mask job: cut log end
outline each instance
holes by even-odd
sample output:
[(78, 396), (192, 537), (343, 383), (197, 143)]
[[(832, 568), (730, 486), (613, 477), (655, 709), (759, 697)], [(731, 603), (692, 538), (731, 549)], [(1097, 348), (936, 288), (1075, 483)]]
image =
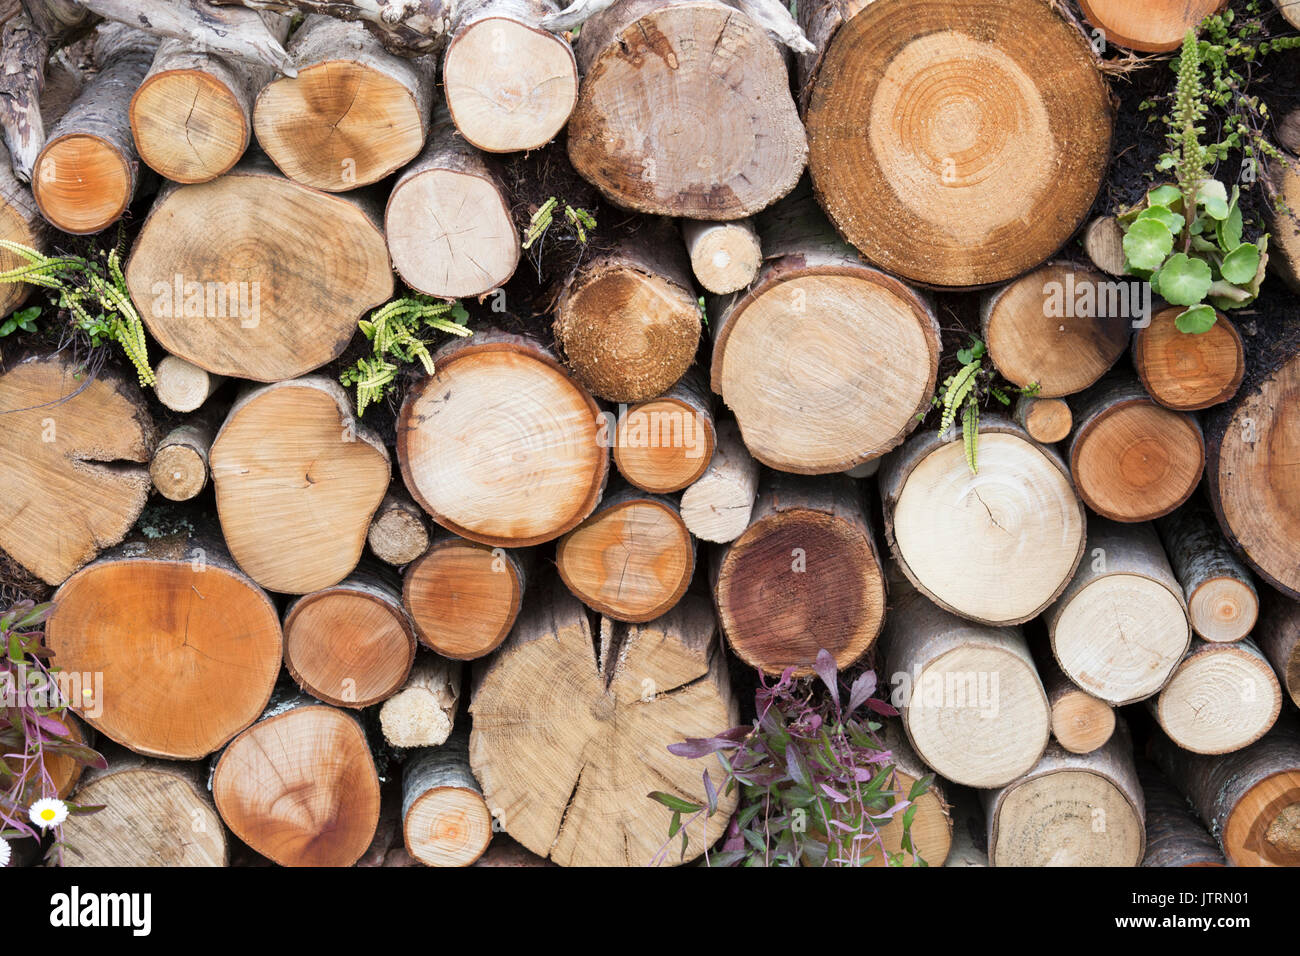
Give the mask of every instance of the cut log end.
[(620, 473), (635, 486), (650, 493), (665, 494), (681, 490), (698, 479), (709, 465), (715, 447), (715, 433), (706, 398), (701, 394), (696, 404), (689, 397), (669, 395), (631, 407), (618, 423), (613, 458)]
[(1235, 577), (1210, 578), (1196, 588), (1188, 603), (1191, 622), (1197, 634), (1211, 642), (1229, 642), (1239, 640), (1250, 632), (1258, 616), (1259, 603), (1256, 591), (1250, 584)]
[(187, 501), (198, 495), (207, 484), (209, 473), (208, 455), (211, 439), (211, 431), (190, 426), (181, 426), (164, 438), (159, 444), (150, 465), (150, 474), (153, 484), (164, 497), (172, 501)]
[(1177, 307), (1162, 310), (1153, 316), (1149, 325), (1137, 332), (1133, 345), (1133, 361), (1143, 385), (1151, 396), (1163, 406), (1179, 411), (1199, 410), (1227, 401), (1235, 395), (1244, 377), (1246, 364), (1242, 340), (1234, 324), (1220, 313), (1209, 330), (1199, 334), (1186, 334), (1176, 329), (1175, 320), (1183, 309)]
[(1300, 866), (1300, 770), (1291, 769), (1270, 776), (1260, 781), (1243, 797), (1229, 817), (1224, 833), (1224, 842), (1238, 848), (1233, 862), (1240, 866)]
[(1227, 0), (1106, 0), (1080, 0), (1082, 11), (1089, 22), (1102, 31), (1107, 42), (1141, 52), (1165, 52), (1178, 49), (1187, 30), (1196, 28), (1204, 18), (1220, 11), (1226, 6)]
[(284, 660), (289, 672), (299, 686), (318, 699), (339, 706), (360, 709), (391, 697), (406, 681), (414, 659), (416, 644), (414, 633), (395, 592), (360, 578), (306, 596), (295, 602), (284, 621)]
[(101, 231), (120, 218), (134, 194), (135, 178), (132, 168), (133, 157), (124, 155), (115, 144), (99, 137), (87, 134), (71, 134), (46, 143), (37, 160), (33, 173), (33, 193), (42, 213), (48, 221), (63, 231), (74, 234), (89, 234)]
[(490, 842), (492, 833), (492, 817), (481, 795), (475, 790), (456, 787), (438, 787), (425, 792), (414, 801), (404, 820), (404, 839), (408, 852), (423, 864), (435, 867), (468, 867), (481, 856)]
[[(563, 129), (578, 99), (578, 76), (576, 60), (568, 43), (559, 36), (502, 15), (480, 18), (456, 34), (448, 45), (442, 75), (448, 106), (459, 132), (474, 146), (488, 152), (509, 152), (541, 148)], [(508, 82), (485, 82), (484, 77), (509, 77)]]
[(685, 220), (682, 224), (682, 230), (694, 275), (704, 289), (715, 294), (726, 294), (739, 291), (749, 285), (757, 274), (763, 256), (758, 235), (750, 220), (720, 223)]
[(1018, 423), (1022, 425), (1034, 440), (1044, 444), (1053, 444), (1066, 438), (1072, 429), (1073, 421), (1072, 414), (1067, 403), (1059, 399), (1042, 399), (1022, 396), (1017, 404), (1015, 416)]
[(192, 412), (202, 406), (224, 379), (220, 376), (211, 374), (204, 369), (175, 356), (167, 355), (159, 361), (155, 370), (156, 382), (153, 390), (160, 402), (169, 409), (179, 412)]
[(937, 286), (974, 286), (1007, 280), (1037, 265), (1063, 245), (1091, 207), (1108, 163), (1112, 116), (1108, 90), (1084, 37), (1046, 4), (1033, 0), (974, 0), (945, 4), (918, 1), (849, 6), (854, 14), (829, 40), (818, 63), (805, 114), (810, 144), (809, 164), (814, 185), (842, 234), (878, 266), (913, 280)]
[(407, 490), (441, 525), (458, 534), (489, 545), (523, 547), (551, 540), (574, 528), (591, 513), (600, 496), (608, 472), (609, 452), (598, 442), (599, 409), (592, 398), (542, 348), (527, 340), (479, 332), (471, 339), (443, 348), (436, 357), (437, 373), (416, 383), (408, 392), (398, 420), (397, 451)]
[(1115, 276), (1123, 276), (1126, 272), (1126, 256), (1123, 250), (1123, 230), (1114, 216), (1102, 216), (1092, 221), (1084, 231), (1083, 242), (1085, 251), (1092, 263), (1099, 269), (1108, 274)]
[(414, 561), (428, 550), (430, 543), (430, 535), (423, 512), (412, 502), (404, 497), (389, 495), (383, 501), (371, 522), (367, 535), (367, 542), (373, 553), (388, 564), (402, 566)]
[(236, 94), (216, 76), (203, 70), (190, 68), (151, 72), (132, 99), (130, 116), (133, 135), (141, 159), (150, 167), (172, 181), (183, 183), (206, 182), (228, 171), (239, 161), (250, 139), (251, 128), (248, 114)]
[(1052, 704), (1052, 733), (1059, 744), (1066, 750), (1073, 753), (1084, 754), (1097, 750), (1109, 740), (1116, 726), (1115, 710), (1107, 703), (1081, 690), (1061, 694)]
[(743, 444), (739, 430), (733, 421), (727, 420), (717, 425), (717, 443), (705, 473), (681, 494), (680, 513), (690, 532), (701, 540), (722, 543), (734, 541), (748, 526), (758, 485), (759, 467)]
[(1161, 727), (1177, 745), (1193, 753), (1220, 754), (1239, 750), (1258, 740), (1272, 727), (1280, 712), (1283, 694), (1270, 664), (1249, 641), (1231, 644), (1213, 644), (1198, 642), (1174, 673), (1167, 686), (1161, 692), (1154, 710)]
[(619, 496), (601, 505), (584, 523), (561, 539), (557, 546), (556, 564), (563, 581), (583, 602), (599, 612), (620, 621), (645, 622), (661, 616), (680, 600), (692, 578), (695, 565), (694, 543), (674, 504), (670, 500), (645, 496)]
[(446, 742), (452, 733), (461, 694), (461, 664), (427, 655), (417, 661), (407, 682), (399, 692), (386, 700), (380, 710), (380, 725), (385, 738), (393, 747), (410, 748), (438, 746)]
[(376, 831), (380, 810), (380, 784), (364, 734), (355, 718), (325, 705), (306, 705), (265, 718), (232, 741), (217, 761), (212, 777), (212, 791), (221, 817), (236, 835), (257, 852), (283, 866), (352, 866), (366, 851)]
[(444, 656), (459, 660), (478, 659), (495, 649), (510, 631), (521, 608), (525, 584), (522, 569), (509, 552), (450, 536), (437, 542), (406, 570), (403, 590), (404, 602), (422, 643)]

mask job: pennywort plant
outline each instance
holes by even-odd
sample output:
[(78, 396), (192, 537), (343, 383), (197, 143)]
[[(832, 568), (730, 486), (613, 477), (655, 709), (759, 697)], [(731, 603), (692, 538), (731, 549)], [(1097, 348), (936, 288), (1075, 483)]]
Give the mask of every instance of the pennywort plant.
[(465, 325), (469, 314), (459, 302), (446, 302), (423, 294), (413, 294), (390, 302), (371, 312), (369, 318), (359, 321), (359, 328), (373, 346), (371, 355), (360, 359), (340, 375), (343, 386), (356, 386), (357, 414), (362, 415), (368, 405), (380, 401), (388, 394), (403, 365), (419, 362), (427, 374), (434, 374), (434, 363), (428, 342), (422, 337), (425, 331), (443, 332), (462, 337), (472, 335)]
[(65, 847), (61, 825), (68, 814), (90, 813), (103, 808), (77, 805), (61, 800), (50, 771), (49, 759), (60, 755), (85, 766), (106, 767), (103, 756), (73, 739), (67, 718), (68, 702), (62, 699), (42, 627), (54, 606), (23, 601), (0, 614), (0, 714), (0, 841), (21, 838), (39, 839), (50, 831), (55, 835), (46, 857), (61, 865)]
[[(830, 653), (822, 649), (815, 664), (816, 678), (794, 678), (792, 667), (772, 684), (762, 675), (756, 695), (757, 717), (753, 725), (733, 728), (709, 738), (692, 738), (668, 748), (675, 755), (693, 759), (715, 754), (722, 770), (717, 784), (706, 768), (702, 778), (707, 801), (703, 804), (658, 790), (648, 795), (672, 812), (666, 841), (653, 863), (669, 862), (677, 844), (684, 859), (693, 826), (719, 813), (720, 797), (739, 792), (739, 803), (718, 851), (705, 850), (705, 862), (712, 866), (861, 866), (881, 857), (890, 866), (925, 865), (912, 843), (911, 828), (918, 797), (928, 789), (934, 775), (925, 776), (904, 792), (887, 748), (878, 734), (882, 724), (873, 717), (898, 715), (892, 705), (872, 696), (878, 684), (874, 672), (866, 671), (845, 687)], [(896, 818), (902, 822), (901, 850), (891, 853), (885, 848), (880, 830)]]
[[(1300, 46), (1300, 37), (1266, 38), (1256, 2), (1250, 2), (1243, 20), (1230, 10), (1203, 21), (1201, 38), (1189, 28), (1173, 66), (1178, 75), (1166, 117), (1168, 150), (1156, 165), (1156, 172), (1173, 173), (1176, 182), (1152, 188), (1138, 205), (1119, 214), (1127, 272), (1150, 282), (1154, 291), (1171, 304), (1184, 307), (1175, 324), (1184, 333), (1203, 333), (1213, 326), (1217, 311), (1248, 307), (1257, 297), (1266, 272), (1268, 234), (1248, 240), (1240, 204), (1240, 185), (1229, 188), (1211, 172), (1235, 150), (1243, 155), (1242, 181), (1250, 186), (1259, 180), (1259, 164), (1268, 161), (1286, 162), (1284, 155), (1261, 133), (1268, 107), (1248, 91), (1251, 65), (1270, 52)], [(1209, 122), (1216, 122), (1220, 138), (1206, 140)]]

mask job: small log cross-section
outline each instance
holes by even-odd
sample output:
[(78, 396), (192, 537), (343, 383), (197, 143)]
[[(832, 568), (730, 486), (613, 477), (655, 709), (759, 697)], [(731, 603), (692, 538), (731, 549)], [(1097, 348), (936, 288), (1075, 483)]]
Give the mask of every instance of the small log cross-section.
[(1118, 706), (1151, 697), (1163, 687), (1189, 647), (1191, 635), (1184, 598), (1153, 528), (1148, 524), (1120, 524), (1093, 517), (1089, 521), (1086, 556), (1062, 595), (1044, 614), (1054, 656), (1069, 678), (1090, 694)]
[(1021, 394), (1014, 409), (1013, 418), (1036, 441), (1043, 444), (1052, 444), (1066, 438), (1072, 429), (1072, 416), (1068, 403), (1060, 399), (1039, 398)]
[(435, 355), (436, 372), (409, 388), (397, 421), (397, 454), (406, 487), (413, 497), (442, 526), (462, 536), (493, 546), (521, 547), (549, 541), (574, 528), (593, 511), (602, 494), (609, 467), (609, 450), (598, 442), (601, 413), (591, 394), (570, 378), (554, 357), (535, 340), (491, 330), (479, 330), (471, 337), (444, 345)]
[(1210, 642), (1234, 642), (1251, 633), (1259, 617), (1259, 598), (1250, 573), (1230, 550), (1208, 509), (1189, 504), (1157, 522), (1157, 527), (1176, 577), (1182, 586), (1192, 627), (1199, 636)]
[(1207, 448), (1206, 483), (1217, 518), (1229, 542), (1264, 579), (1294, 599), (1300, 598), (1300, 564), (1295, 557), (1295, 542), (1300, 539), (1300, 474), (1294, 464), (1300, 460), (1300, 351), (1263, 379), (1260, 385), (1207, 417)]
[(840, 669), (847, 668), (865, 653), (878, 636), (885, 616), (886, 584), (862, 490), (850, 479), (840, 476), (815, 479), (765, 472), (748, 527), (737, 539), (714, 556), (714, 595), (721, 624), (732, 649), (747, 663), (775, 676), (792, 666), (798, 676), (811, 674), (819, 649), (830, 651)]
[(210, 459), (218, 514), (228, 546), (240, 567), (267, 589), (292, 594), (304, 594), (337, 584), (358, 564), (372, 517), (388, 488), (391, 474), (388, 450), (374, 434), (356, 423), (348, 397), (335, 381), (321, 377), (309, 377), (255, 388), (241, 397), (232, 407), (211, 448)]
[(120, 219), (134, 196), (139, 178), (139, 161), (129, 122), (129, 101), (148, 71), (157, 46), (157, 39), (122, 24), (101, 24), (94, 48), (99, 71), (52, 129), (32, 171), (34, 197), (46, 219), (64, 232), (83, 235), (98, 232)]
[(1282, 684), (1293, 702), (1300, 707), (1300, 604), (1270, 592), (1267, 597), (1265, 610), (1255, 634), (1260, 646), (1272, 664)]
[(1227, 5), (1227, 0), (1080, 0), (1081, 9), (1090, 24), (1100, 30), (1105, 42), (1143, 52), (1162, 52), (1176, 50), (1181, 44), (1187, 30), (1197, 28), (1204, 18), (1220, 11)]
[(738, 426), (730, 419), (717, 422), (716, 428), (717, 442), (705, 472), (682, 493), (679, 510), (682, 518), (693, 535), (701, 540), (724, 543), (734, 540), (748, 527), (758, 486), (760, 468), (750, 455), (742, 440)]
[(1106, 745), (1086, 755), (1072, 754), (1053, 744), (1032, 770), (1003, 788), (985, 793), (989, 838), (990, 866), (1104, 866), (1135, 867), (1142, 861), (1145, 848), (1145, 802), (1133, 762), (1131, 737), (1122, 723)]
[(120, 542), (143, 511), (150, 489), (148, 468), (156, 433), (138, 386), (117, 372), (105, 368), (90, 380), (64, 352), (13, 363), (0, 378), (0, 547), (25, 568), (49, 584), (58, 584), (107, 546)]
[[(667, 746), (691, 737), (708, 737), (738, 720), (712, 611), (706, 601), (690, 596), (656, 622), (627, 626), (605, 619), (594, 636), (582, 605), (555, 580), (547, 583), (531, 600), (510, 638), (482, 668), (476, 668), (472, 704), (471, 763), (492, 814), (523, 846), (564, 866), (647, 865), (663, 845), (671, 814), (645, 796), (656, 789), (702, 804), (707, 800), (701, 774), (713, 761), (687, 759), (668, 753)], [(685, 859), (694, 859), (719, 837), (736, 806), (737, 794), (719, 793), (719, 812), (692, 829)]]
[(154, 392), (159, 401), (166, 407), (177, 412), (191, 412), (199, 409), (224, 381), (222, 376), (214, 375), (191, 363), (172, 355), (166, 355), (156, 364)]
[(1102, 377), (1128, 348), (1132, 323), (1141, 318), (1140, 284), (1133, 280), (1110, 281), (1098, 272), (1067, 262), (1054, 262), (1043, 265), (1024, 276), (984, 295), (981, 301), (981, 331), (991, 361), (1007, 380), (1021, 388), (1037, 384), (1036, 398), (1060, 398), (1084, 390)]
[(158, 444), (150, 465), (150, 476), (155, 488), (166, 498), (172, 501), (187, 501), (198, 495), (207, 484), (209, 476), (209, 453), (213, 435), (212, 429), (204, 422), (197, 421), (181, 425), (169, 432)]
[(681, 599), (693, 577), (695, 566), (695, 543), (680, 517), (675, 500), (627, 489), (607, 496), (589, 518), (558, 541), (555, 561), (559, 574), (571, 591), (593, 610), (619, 621), (646, 622), (663, 615)]
[(483, 854), (492, 838), (494, 821), (470, 768), (468, 732), (457, 732), (442, 746), (421, 750), (410, 755), (402, 770), (402, 811), (404, 844), (411, 856), (427, 866), (442, 867), (470, 866)]
[(454, 29), (443, 61), (442, 82), (451, 114), (463, 138), (475, 147), (492, 153), (536, 149), (548, 143), (564, 126), (576, 105), (579, 85), (576, 59), (568, 41), (537, 26), (540, 20), (559, 11), (556, 0), (460, 0), (455, 4)]
[(290, 179), (329, 192), (345, 191), (376, 182), (405, 165), (420, 152), (428, 132), (436, 64), (433, 58), (404, 59), (387, 52), (376, 38), (359, 25), (314, 14), (295, 31), (289, 47), (298, 75), (275, 79), (259, 92), (252, 115), (259, 145)]
[(363, 855), (375, 833), (380, 815), (380, 783), (361, 723), (348, 712), (314, 702), (302, 695), (277, 697), (259, 721), (232, 741), (215, 762), (210, 784), (220, 816), (240, 840), (281, 866), (351, 866)]
[[(147, 75), (132, 98), (130, 106), (131, 129), (142, 161), (167, 179), (183, 183), (206, 182), (230, 170), (244, 154), (253, 132), (252, 111), (256, 95), (274, 76), (272, 68), (226, 58), (206, 49), (196, 50), (186, 40), (170, 39), (161, 42)], [(289, 17), (269, 16), (263, 22), (281, 44), (288, 34)]]
[(394, 566), (403, 566), (418, 558), (428, 550), (431, 540), (426, 517), (421, 509), (404, 494), (391, 492), (385, 497), (371, 522), (367, 535), (367, 542), (375, 556)]
[(354, 196), (330, 196), (283, 178), (264, 160), (253, 159), (209, 183), (164, 188), (142, 227), (126, 267), (127, 286), (149, 331), (167, 351), (212, 373), (263, 382), (281, 381), (307, 373), (340, 356), (357, 331), (358, 318), (392, 297), (394, 284), (377, 205)]
[(141, 754), (190, 761), (212, 753), (253, 722), (266, 705), (279, 672), (282, 650), (281, 629), (276, 611), (267, 595), (235, 566), (219, 543), (201, 535), (190, 538), (163, 538), (145, 545), (129, 544), (75, 573), (55, 594), (55, 610), (47, 625), (47, 641), (65, 672), (81, 674), (91, 693), (69, 703), (89, 724), (113, 740)]
[(406, 682), (415, 656), (416, 642), (413, 629), (402, 606), (399, 591), (375, 570), (357, 570), (339, 584), (308, 594), (292, 602), (284, 618), (284, 662), (291, 676), (305, 692), (332, 705), (360, 709), (391, 697)]
[(433, 655), (425, 654), (418, 657), (404, 686), (382, 704), (379, 717), (381, 729), (385, 739), (394, 747), (408, 748), (437, 746), (443, 744), (452, 733), (461, 693), (461, 664)]
[(509, 633), (521, 608), (532, 561), (532, 552), (489, 547), (442, 531), (431, 547), (405, 570), (402, 599), (421, 643), (443, 656), (463, 661), (480, 657), (495, 649)]
[(892, 702), (898, 707), (911, 744), (923, 762), (945, 778), (964, 785), (983, 788), (1003, 786), (1029, 770), (1038, 761), (1050, 739), (1050, 708), (1027, 644), (1018, 627), (993, 628), (965, 621), (944, 611), (904, 583), (889, 613), (881, 640), (884, 664), (882, 669), (893, 689)]
[(1052, 448), (1035, 443), (1023, 429), (1007, 420), (990, 414), (981, 421), (977, 473), (970, 472), (961, 441), (946, 440), (935, 430), (915, 436), (881, 466), (879, 477), (888, 543), (908, 578), (930, 598), (954, 613), (992, 625), (1019, 624), (1036, 616), (1062, 592), (1080, 562), (1086, 532), (1085, 511), (1073, 489), (1065, 464)]
[(583, 78), (568, 130), (568, 154), (575, 169), (615, 204), (644, 213), (712, 220), (735, 220), (757, 212), (794, 189), (808, 157), (806, 137), (788, 88), (788, 73), (778, 46), (744, 12), (717, 0), (621, 0), (584, 23), (576, 51)]
[[(819, 50), (805, 59), (813, 74), (804, 85), (812, 180), (826, 210), (843, 235), (876, 265), (909, 279), (936, 286), (977, 286), (1011, 279), (1042, 262), (1064, 244), (1091, 208), (1109, 160), (1113, 118), (1108, 89), (1085, 37), (1042, 0), (879, 0), (870, 4), (814, 3), (798, 7), (804, 29)], [(847, 15), (852, 16), (835, 31), (828, 23)]]
[(712, 401), (702, 370), (694, 366), (675, 386), (656, 398), (629, 406), (618, 421), (613, 451), (614, 462), (624, 478), (637, 487), (652, 493), (665, 494), (681, 490), (699, 478), (709, 465), (716, 441)]
[(1152, 757), (1173, 785), (1188, 798), (1209, 831), (1219, 841), (1230, 866), (1300, 866), (1300, 731), (1289, 717), (1253, 745), (1227, 755), (1197, 755), (1177, 746), (1162, 734), (1156, 734), (1151, 743)]
[(1142, 863), (1143, 867), (1221, 867), (1225, 865), (1224, 856), (1217, 842), (1190, 811), (1186, 800), (1149, 761), (1139, 761), (1137, 765), (1138, 778), (1143, 790), (1147, 847)]
[(385, 212), (385, 233), (395, 269), (412, 288), (428, 294), (448, 298), (479, 296), (503, 285), (513, 275), (520, 257), (520, 240), (511, 216), (509, 202), (498, 166), (460, 138), (445, 107), (439, 107), (424, 151), (402, 171), (388, 199)]
[(1216, 644), (1197, 639), (1174, 672), (1169, 682), (1152, 703), (1152, 710), (1161, 727), (1178, 746), (1195, 753), (1220, 754), (1240, 750), (1262, 737), (1273, 725), (1280, 714), (1282, 695), (1276, 675), (1262, 652), (1248, 638), (1229, 644)]
[(1122, 246), (1124, 233), (1115, 216), (1107, 215), (1098, 217), (1088, 224), (1083, 234), (1082, 240), (1085, 253), (1094, 266), (1111, 276), (1124, 276), (1126, 272), (1126, 256)]
[(1051, 709), (1052, 736), (1061, 747), (1072, 753), (1089, 753), (1104, 745), (1111, 737), (1116, 727), (1116, 716), (1113, 707), (1107, 702), (1095, 697), (1074, 684), (1062, 670), (1051, 655), (1047, 641), (1033, 641), (1032, 646), (1034, 660), (1045, 689)]
[(1205, 444), (1199, 422), (1189, 413), (1172, 411), (1157, 404), (1131, 373), (1117, 370), (1071, 401), (1075, 428), (1069, 442), (1069, 466), (1079, 495), (1092, 511), (1117, 522), (1143, 522), (1164, 516), (1189, 499), (1200, 480), (1205, 460)]
[(119, 748), (106, 748), (107, 770), (88, 769), (74, 799), (79, 805), (104, 807), (91, 815), (70, 815), (63, 825), (63, 839), (77, 851), (64, 854), (64, 865), (76, 867), (219, 867), (229, 864), (226, 832), (208, 791), (202, 765), (146, 759)]
[(732, 222), (711, 222), (695, 220), (682, 220), (681, 228), (694, 275), (703, 288), (712, 294), (725, 294), (739, 291), (749, 285), (756, 276), (762, 259), (762, 251), (758, 234), (751, 220), (745, 219)]
[(1133, 362), (1144, 388), (1159, 404), (1176, 411), (1190, 411), (1202, 409), (1227, 401), (1234, 396), (1244, 377), (1246, 364), (1242, 339), (1233, 322), (1220, 313), (1209, 330), (1198, 334), (1187, 334), (1178, 330), (1174, 322), (1183, 309), (1175, 306), (1156, 312), (1147, 326), (1138, 329), (1133, 339)]
[(919, 414), (929, 408), (935, 385), (940, 348), (939, 327), (929, 301), (897, 279), (864, 265), (854, 251), (840, 240), (807, 194), (800, 192), (758, 219), (766, 258), (755, 281), (743, 293), (710, 301), (708, 311), (714, 340), (710, 386), (734, 413), (752, 456), (772, 468), (803, 474), (842, 472), (894, 449), (916, 426)]
[(555, 307), (554, 336), (575, 376), (598, 397), (614, 402), (640, 402), (663, 394), (680, 380), (693, 363), (701, 335), (701, 319), (683, 251), (666, 222), (649, 222), (606, 252), (581, 264), (568, 278)]

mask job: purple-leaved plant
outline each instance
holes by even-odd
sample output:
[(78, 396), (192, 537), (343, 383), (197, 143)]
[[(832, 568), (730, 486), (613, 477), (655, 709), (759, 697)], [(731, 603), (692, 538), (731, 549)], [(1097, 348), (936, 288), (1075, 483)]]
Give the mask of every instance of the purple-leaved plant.
[[(652, 861), (656, 865), (667, 862), (673, 843), (680, 837), (683, 860), (691, 824), (705, 821), (718, 811), (718, 796), (739, 789), (740, 799), (718, 851), (704, 853), (706, 866), (861, 866), (884, 854), (888, 865), (927, 865), (916, 852), (910, 833), (917, 799), (929, 787), (933, 774), (917, 780), (904, 795), (890, 753), (877, 733), (882, 725), (871, 716), (898, 716), (894, 707), (873, 696), (877, 685), (875, 673), (865, 670), (848, 687), (847, 701), (842, 701), (842, 686), (833, 657), (824, 649), (819, 652), (814, 668), (821, 686), (812, 678), (796, 679), (789, 668), (772, 684), (760, 674), (754, 725), (733, 728), (709, 738), (692, 738), (668, 748), (674, 755), (696, 759), (715, 753), (722, 767), (722, 782), (716, 785), (707, 769), (703, 773), (705, 805), (660, 791), (648, 795), (672, 811), (668, 839)], [(879, 830), (902, 813), (902, 849), (892, 855), (885, 851)]]
[[(45, 646), (43, 626), (54, 605), (21, 601), (0, 615), (0, 839), (30, 838), (39, 840), (43, 834), (29, 819), (29, 810), (38, 799), (59, 797), (46, 759), (60, 754), (84, 765), (102, 768), (107, 764), (99, 753), (73, 739), (66, 720), (67, 702), (62, 698), (49, 661), (53, 653)], [(65, 847), (61, 826), (57, 826), (46, 857), (61, 865)], [(69, 813), (90, 813), (102, 808), (65, 803)]]

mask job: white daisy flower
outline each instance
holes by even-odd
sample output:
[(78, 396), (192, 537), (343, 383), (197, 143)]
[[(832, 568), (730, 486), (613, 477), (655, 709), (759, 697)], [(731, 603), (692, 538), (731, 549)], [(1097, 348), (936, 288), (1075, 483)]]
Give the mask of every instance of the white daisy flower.
[(34, 824), (44, 829), (60, 825), (66, 818), (68, 814), (67, 806), (60, 800), (53, 798), (42, 798), (33, 803), (29, 811), (29, 817)]
[(0, 838), (0, 868), (7, 867), (10, 861), (12, 851), (10, 845), (4, 840)]

